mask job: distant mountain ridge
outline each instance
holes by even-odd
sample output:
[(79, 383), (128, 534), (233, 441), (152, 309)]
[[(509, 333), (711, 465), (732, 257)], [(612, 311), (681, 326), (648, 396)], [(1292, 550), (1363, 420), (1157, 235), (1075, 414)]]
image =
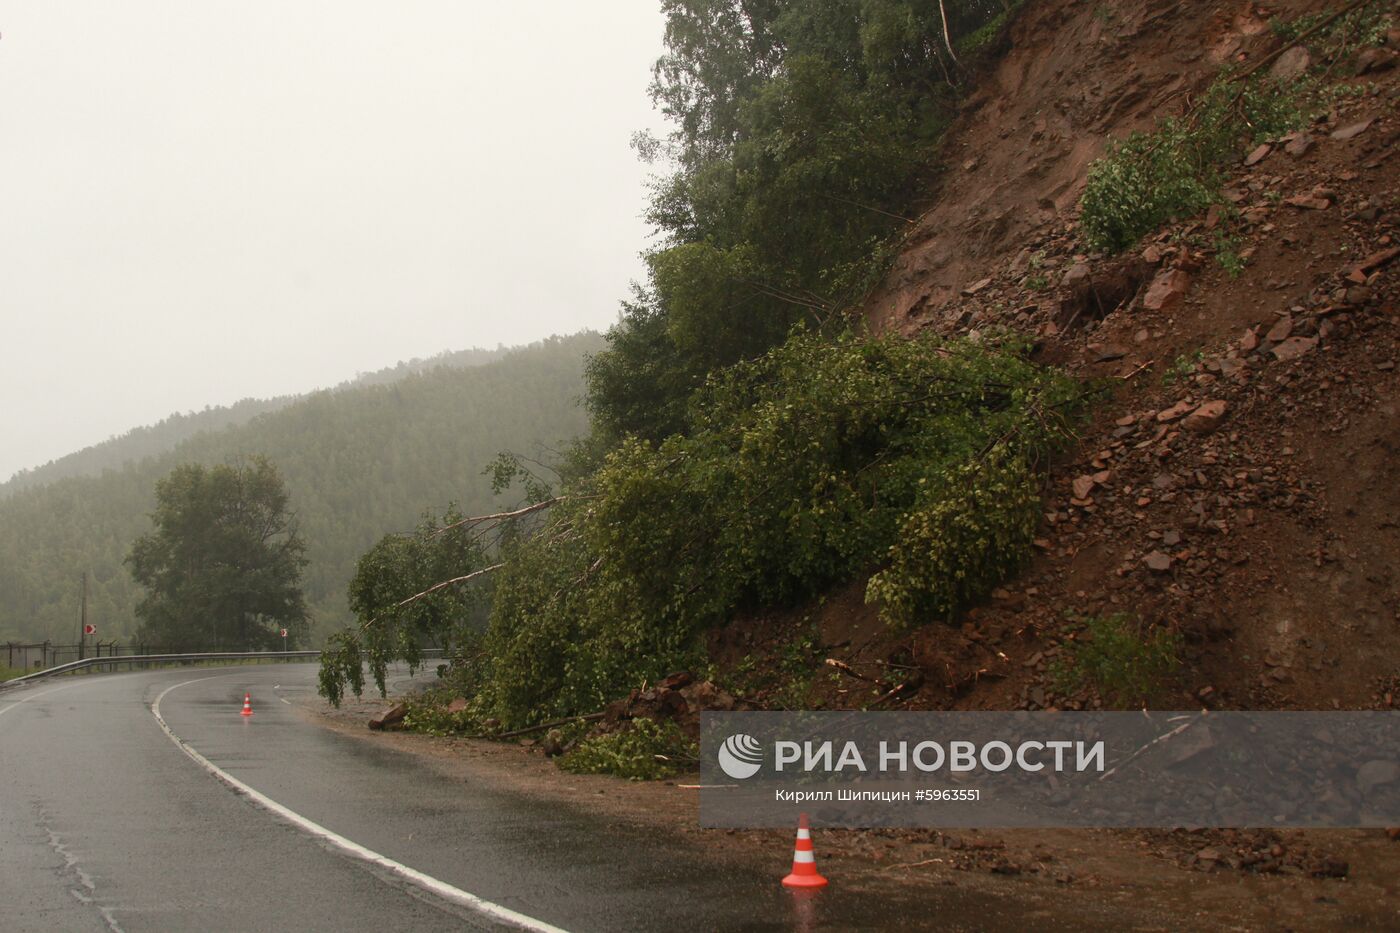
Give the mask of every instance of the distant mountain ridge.
[[(176, 412), (152, 425), (136, 427), (127, 432), (32, 468), (20, 470), (0, 485), (0, 500), (20, 490), (71, 477), (97, 475), (108, 469), (117, 469), (169, 450), (178, 444), (204, 431), (217, 431), (243, 424), (262, 414), (276, 411), (322, 389), (315, 389), (304, 393), (262, 399), (246, 398), (227, 406), (206, 406), (202, 411)], [(333, 387), (329, 391), (341, 391), (359, 386), (391, 383), (407, 376), (440, 367), (467, 368), (492, 362), (511, 351), (499, 345), (495, 350), (479, 348), (442, 352), (427, 358), (416, 358), (372, 372), (360, 374)]]
[[(467, 513), (491, 511), (514, 500), (494, 494), (483, 470), (503, 449), (543, 459), (587, 430), (588, 418), (580, 403), (585, 359), (605, 347), (602, 335), (586, 332), (509, 350), (464, 352), (415, 361), (304, 396), (253, 403), (226, 418), (222, 428), (196, 430), (164, 450), (137, 457), (132, 433), (109, 443), (125, 460), (96, 474), (63, 476), (13, 488), (0, 501), (0, 641), (74, 641), (84, 571), (88, 574), (88, 613), (103, 640), (129, 639), (136, 629), (133, 608), (141, 596), (122, 563), (132, 541), (149, 529), (155, 482), (181, 462), (219, 463), (257, 452), (268, 456), (283, 474), (311, 560), (303, 581), (316, 636), (346, 624), (345, 589), (359, 555), (386, 533), (411, 529), (426, 509), (440, 511), (455, 500)], [(182, 416), (181, 427), (217, 423), (218, 419)]]

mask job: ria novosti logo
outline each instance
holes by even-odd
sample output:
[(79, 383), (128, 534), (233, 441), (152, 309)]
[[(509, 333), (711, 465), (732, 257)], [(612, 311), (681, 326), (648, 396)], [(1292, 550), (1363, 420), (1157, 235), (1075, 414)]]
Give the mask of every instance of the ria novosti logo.
[[(852, 740), (772, 741), (775, 773), (795, 770), (807, 774), (839, 775), (846, 772), (889, 774), (928, 773), (947, 771), (952, 773), (1021, 771), (1032, 774), (1048, 769), (1055, 772), (1105, 771), (1106, 744), (1102, 739), (1090, 742), (1066, 739), (1042, 741), (1017, 739), (1015, 743), (999, 740), (977, 742), (968, 740), (934, 741), (880, 740), (875, 749)], [(764, 743), (748, 733), (734, 733), (724, 740), (715, 755), (722, 770), (731, 779), (742, 780), (755, 776), (764, 765)]]
[(731, 736), (724, 741), (717, 754), (719, 764), (723, 772), (732, 779), (741, 780), (749, 778), (756, 774), (762, 767), (762, 745), (758, 740), (747, 734), (739, 733)]

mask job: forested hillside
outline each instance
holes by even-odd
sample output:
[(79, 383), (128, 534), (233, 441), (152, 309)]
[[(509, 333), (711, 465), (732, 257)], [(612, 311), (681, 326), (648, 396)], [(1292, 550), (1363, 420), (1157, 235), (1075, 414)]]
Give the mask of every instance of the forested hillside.
[[(227, 406), (210, 406), (198, 412), (175, 413), (153, 425), (136, 427), (121, 435), (64, 456), (38, 467), (22, 470), (0, 485), (0, 499), (19, 491), (70, 477), (95, 475), (107, 470), (117, 469), (166, 452), (178, 444), (201, 433), (215, 431), (246, 423), (261, 414), (278, 410), (298, 400), (301, 396), (290, 395), (263, 399), (244, 399)], [(426, 359), (414, 359), (370, 373), (363, 373), (335, 387), (335, 392), (367, 385), (390, 383), (411, 374), (442, 367), (465, 368), (491, 362), (507, 352), (503, 347), (493, 350), (474, 348), (460, 351), (447, 351)]]
[(401, 378), (383, 383), (375, 377), (306, 396), (241, 424), (197, 434), (156, 455), (95, 476), (70, 477), (13, 492), (0, 504), (0, 639), (72, 639), (78, 617), (81, 573), (89, 572), (89, 615), (103, 639), (128, 636), (136, 628), (131, 611), (139, 595), (122, 561), (132, 541), (148, 529), (155, 481), (183, 462), (214, 464), (253, 453), (267, 455), (284, 476), (310, 561), (304, 582), (314, 636), (341, 623), (346, 589), (356, 557), (387, 531), (413, 528), (423, 510), (456, 502), (467, 512), (489, 509), (497, 500), (482, 470), (504, 449), (530, 455), (568, 442), (587, 427), (579, 402), (585, 356), (602, 348), (600, 335), (587, 333), (535, 343), (484, 365), (461, 369), (451, 354), (441, 358), (447, 364), (416, 372), (420, 364), (403, 364)]

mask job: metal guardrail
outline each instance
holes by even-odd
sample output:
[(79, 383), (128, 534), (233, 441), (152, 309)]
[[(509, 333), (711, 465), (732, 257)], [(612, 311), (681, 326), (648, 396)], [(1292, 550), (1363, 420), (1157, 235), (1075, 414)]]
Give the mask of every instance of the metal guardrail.
[[(90, 658), (59, 665), (9, 680), (0, 683), (0, 690), (16, 685), (59, 675), (94, 669), (98, 672), (110, 672), (123, 665), (133, 667), (139, 664), (144, 668), (153, 664), (187, 664), (212, 661), (231, 661), (250, 660), (273, 661), (310, 660), (319, 659), (321, 652), (312, 650), (306, 651), (216, 652), (117, 656)], [(437, 648), (422, 649), (424, 659), (441, 657), (443, 649)]]

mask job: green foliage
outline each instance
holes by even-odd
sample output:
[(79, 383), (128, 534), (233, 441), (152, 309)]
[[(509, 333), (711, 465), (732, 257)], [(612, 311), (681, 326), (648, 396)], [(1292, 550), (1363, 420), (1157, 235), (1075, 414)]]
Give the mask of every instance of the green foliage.
[[(1309, 110), (1326, 108), (1330, 97), (1355, 92), (1344, 85), (1321, 90), (1313, 78), (1281, 83), (1260, 73), (1238, 81), (1227, 72), (1215, 81), (1189, 116), (1163, 120), (1152, 133), (1134, 133), (1122, 142), (1111, 144), (1106, 155), (1090, 167), (1081, 211), (1085, 239), (1092, 248), (1116, 252), (1129, 247), (1143, 235), (1172, 220), (1195, 214), (1220, 201), (1224, 166), (1240, 155), (1246, 146), (1274, 138), (1303, 125)], [(1319, 58), (1335, 65), (1365, 47), (1381, 43), (1394, 19), (1393, 4), (1369, 3), (1348, 14), (1307, 40)], [(1292, 42), (1333, 14), (1330, 10), (1291, 21), (1271, 19), (1271, 28), (1283, 41)], [(1217, 253), (1224, 268), (1234, 276), (1243, 268), (1237, 253), (1227, 248)]]
[[(134, 607), (143, 595), (121, 562), (134, 540), (148, 530), (155, 482), (182, 463), (219, 464), (252, 450), (264, 453), (277, 465), (296, 508), (299, 529), (307, 544), (303, 588), (311, 618), (305, 644), (315, 646), (346, 623), (347, 586), (359, 557), (387, 531), (412, 529), (423, 509), (456, 501), (470, 514), (494, 513), (504, 504), (481, 469), (503, 448), (534, 455), (544, 446), (560, 445), (587, 430), (587, 414), (580, 404), (585, 356), (605, 346), (600, 334), (586, 333), (509, 351), (456, 355), (400, 366), (334, 389), (282, 401), (271, 411), (241, 405), (235, 414), (262, 413), (234, 424), (192, 416), (150, 432), (138, 432), (56, 466), (96, 471), (91, 475), (56, 476), (48, 468), (35, 471), (36, 485), (0, 488), (0, 641), (71, 641), (79, 607), (81, 573), (89, 571), (89, 616), (106, 638), (129, 642), (135, 633)], [(181, 425), (191, 434), (171, 448)]]
[(140, 621), (139, 639), (174, 650), (266, 650), (283, 645), (278, 629), (287, 627), (291, 645), (305, 641), (307, 612), (300, 587), (305, 548), (289, 510), (289, 498), (279, 473), (265, 457), (255, 456), (242, 463), (206, 468), (198, 464), (181, 465), (156, 484), (156, 508), (151, 517), (155, 530), (133, 542), (127, 560), (134, 580), (147, 591), (135, 610)]
[(349, 629), (330, 634), (321, 652), (318, 679), (318, 693), (335, 706), (340, 706), (347, 688), (356, 696), (362, 696), (364, 688), (364, 659), (360, 641)]
[(467, 708), (450, 712), (448, 708), (459, 693), (455, 685), (449, 684), (444, 687), (425, 691), (405, 698), (406, 712), (403, 724), (405, 729), (430, 735), (439, 736), (466, 734), (481, 735), (489, 732), (478, 711), (476, 704), (469, 703)]
[(823, 661), (816, 632), (810, 629), (805, 631), (798, 631), (786, 645), (764, 664), (760, 665), (752, 655), (747, 655), (729, 671), (715, 674), (721, 677), (723, 687), (738, 696), (749, 697), (761, 695), (764, 699), (766, 707), (776, 709), (807, 709), (809, 694)]
[(12, 668), (4, 664), (0, 664), (0, 683), (20, 676), (27, 672), (20, 669)]
[(923, 478), (912, 509), (902, 517), (896, 542), (889, 547), (889, 568), (870, 578), (867, 591), (868, 601), (882, 605), (887, 622), (906, 627), (931, 617), (950, 619), (958, 608), (990, 591), (997, 584), (1022, 567), (1029, 553), (1038, 519), (1040, 495), (1023, 453), (1000, 443), (975, 460), (957, 464), (935, 475), (931, 484)]
[(1216, 261), (1231, 279), (1238, 278), (1243, 272), (1246, 266), (1246, 260), (1240, 255), (1240, 247), (1241, 239), (1238, 234), (1221, 232), (1216, 235), (1214, 244)]
[(651, 293), (638, 289), (632, 301), (624, 303), (620, 322), (607, 333), (608, 350), (591, 357), (587, 365), (587, 401), (595, 433), (605, 445), (628, 433), (659, 439), (685, 430), (686, 399), (704, 381), (703, 367), (684, 357), (669, 331), (668, 320)]
[[(934, 165), (939, 140), (963, 86), (959, 68), (947, 54), (937, 5), (903, 0), (804, 0), (783, 4), (722, 0), (665, 0), (666, 52), (655, 65), (652, 95), (675, 128), (665, 141), (641, 136), (636, 149), (649, 161), (664, 160), (669, 171), (656, 180), (648, 216), (664, 239), (648, 257), (650, 281), (624, 309), (622, 320), (609, 336), (609, 349), (590, 364), (588, 403), (598, 429), (611, 443), (630, 433), (654, 442), (686, 429), (686, 401), (715, 369), (752, 358), (781, 342), (795, 323), (835, 320), (868, 290), (890, 260), (891, 237), (904, 220), (902, 213)], [(951, 39), (988, 49), (1016, 5), (998, 0), (948, 0)]]
[[(1325, 60), (1336, 61), (1363, 47), (1383, 44), (1387, 30), (1394, 18), (1393, 4), (1371, 2), (1340, 18), (1307, 41)], [(1323, 11), (1316, 14), (1307, 15), (1288, 21), (1277, 17), (1270, 20), (1270, 29), (1283, 41), (1291, 43), (1320, 24), (1325, 19), (1333, 15), (1333, 11)]]
[(653, 780), (672, 776), (692, 766), (698, 754), (698, 746), (684, 735), (674, 723), (660, 723), (647, 719), (635, 719), (623, 730), (585, 738), (573, 749), (559, 759), (558, 766), (563, 770), (578, 774), (609, 774), (637, 781)]
[(1066, 643), (1049, 673), (1056, 689), (1065, 693), (1074, 693), (1089, 688), (1095, 689), (1105, 698), (1124, 706), (1150, 701), (1180, 665), (1181, 640), (1179, 635), (1164, 628), (1147, 628), (1126, 613), (1108, 616), (1085, 618), (1077, 639)]
[(1161, 380), (1163, 386), (1171, 386), (1188, 378), (1195, 373), (1204, 359), (1205, 353), (1203, 349), (1199, 349), (1188, 354), (1179, 354), (1163, 374)]
[[(1035, 509), (1035, 466), (1066, 434), (1080, 395), (1072, 382), (1027, 362), (1018, 344), (822, 335), (802, 331), (762, 358), (716, 373), (694, 399), (687, 417), (692, 430), (657, 443), (629, 436), (589, 475), (577, 479), (537, 534), (508, 543), (495, 595), (482, 677), (484, 707), (508, 724), (524, 724), (594, 710), (623, 691), (703, 659), (699, 635), (741, 609), (800, 602), (888, 560), (890, 566), (872, 592), (894, 625), (947, 616), (952, 608), (977, 597), (1020, 564)], [(928, 523), (945, 518), (951, 523), (941, 538)]]
[(1001, 11), (987, 20), (984, 24), (956, 41), (959, 56), (966, 64), (971, 59), (977, 59), (989, 54), (999, 39), (1004, 36), (1006, 27), (1013, 16), (1024, 4), (1026, 0), (1005, 0), (1001, 4)]
[(1152, 133), (1134, 133), (1121, 142), (1111, 143), (1106, 155), (1089, 167), (1080, 220), (1086, 240), (1093, 249), (1115, 252), (1128, 248), (1145, 234), (1174, 219), (1201, 212), (1220, 199), (1224, 165), (1240, 154), (1246, 144), (1276, 137), (1302, 124), (1301, 86), (1282, 84), (1264, 76), (1235, 83), (1227, 76), (1215, 81), (1189, 117), (1164, 119)]
[(475, 642), (485, 622), (485, 571), (488, 561), (475, 526), (466, 522), (460, 511), (452, 505), (439, 521), (426, 513), (414, 533), (387, 535), (361, 557), (349, 586), (349, 605), (359, 625), (330, 635), (322, 654), (319, 692), (337, 706), (347, 686), (358, 696), (363, 690), (362, 665), (367, 664), (380, 694), (384, 695), (387, 664), (398, 659), (415, 668), (422, 663), (421, 646), (441, 647), (447, 657), (456, 656)]

